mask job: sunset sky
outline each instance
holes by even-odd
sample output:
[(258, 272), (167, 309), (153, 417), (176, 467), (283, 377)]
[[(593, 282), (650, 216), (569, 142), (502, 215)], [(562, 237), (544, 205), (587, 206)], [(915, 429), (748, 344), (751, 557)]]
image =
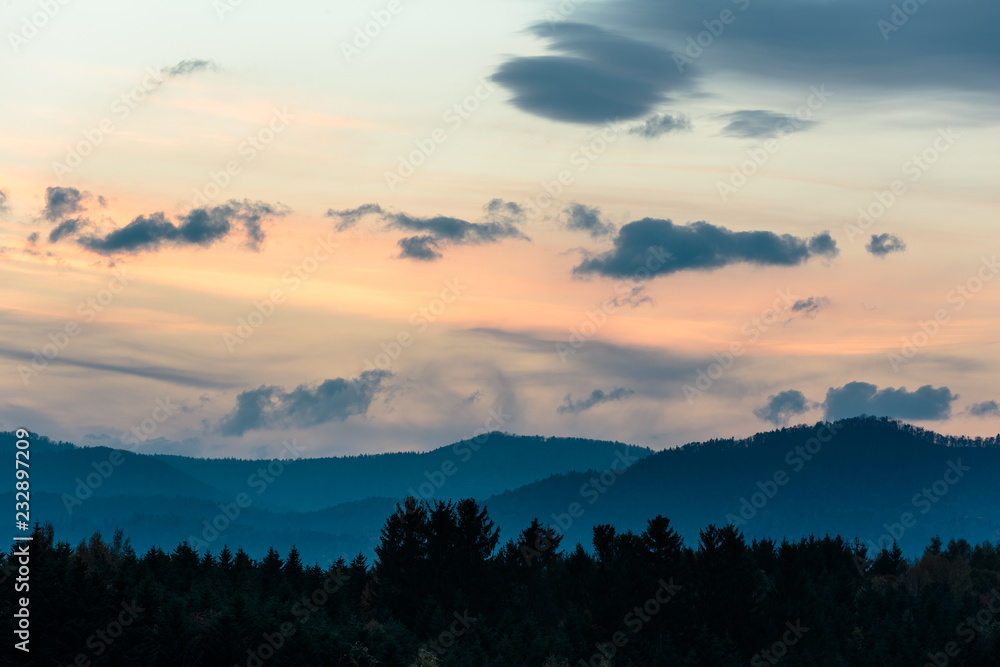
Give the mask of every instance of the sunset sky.
[(285, 3), (231, 0), (145, 3), (12, 1), (3, 3), (0, 116), (0, 430), (23, 426), (55, 439), (198, 456), (276, 457), (290, 437), (310, 456), (430, 449), (487, 430), (611, 439), (658, 448), (862, 413), (888, 415), (949, 434), (994, 435), (1000, 432), (1000, 242), (997, 181), (1000, 5), (991, 0), (852, 0), (552, 1)]

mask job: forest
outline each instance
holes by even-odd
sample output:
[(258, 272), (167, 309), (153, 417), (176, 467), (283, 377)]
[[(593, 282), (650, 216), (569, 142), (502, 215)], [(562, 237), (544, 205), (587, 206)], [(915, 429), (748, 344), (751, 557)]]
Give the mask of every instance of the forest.
[(30, 551), (30, 591), (15, 594), (11, 581), (19, 575), (13, 547), (2, 559), (3, 617), (14, 637), (17, 596), (30, 597), (31, 653), (18, 653), (18, 665), (195, 665), (469, 666), (596, 667), (875, 666), (995, 667), (1000, 661), (1000, 544), (932, 539), (920, 557), (907, 559), (896, 545), (872, 554), (862, 542), (830, 536), (802, 538), (794, 541), (747, 540), (736, 526), (706, 525), (695, 544), (687, 544), (663, 515), (650, 518), (640, 533), (595, 525), (589, 547), (565, 544), (558, 530), (536, 519), (505, 541), (485, 508), (474, 500), (425, 502), (409, 497), (386, 519), (371, 563), (365, 556), (308, 564), (294, 547), (285, 555), (272, 549), (260, 560), (227, 548), (201, 554), (184, 541), (168, 552), (156, 547), (138, 555), (120, 529), (108, 540), (97, 534), (75, 546), (59, 541), (50, 525), (35, 525)]

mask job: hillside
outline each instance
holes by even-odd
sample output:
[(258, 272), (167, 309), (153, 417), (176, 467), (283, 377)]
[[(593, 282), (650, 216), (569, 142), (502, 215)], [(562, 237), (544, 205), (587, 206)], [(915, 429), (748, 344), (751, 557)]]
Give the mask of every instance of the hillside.
[[(72, 503), (76, 478), (94, 472), (93, 463), (107, 460), (108, 450), (47, 444), (39, 450), (33, 473), (33, 519), (53, 523), (60, 538), (74, 543), (98, 530), (107, 535), (120, 525), (140, 552), (154, 545), (170, 548), (185, 539), (216, 552), (225, 544), (242, 546), (258, 557), (270, 546), (284, 551), (296, 544), (307, 561), (349, 558), (360, 552), (370, 557), (381, 527), (397, 501), (414, 492), (432, 491), (431, 499), (474, 497), (485, 504), (507, 540), (538, 517), (564, 534), (566, 547), (579, 542), (589, 549), (594, 525), (604, 523), (640, 533), (648, 517), (663, 514), (689, 543), (696, 543), (701, 527), (734, 522), (749, 538), (791, 538), (829, 533), (858, 538), (872, 549), (895, 538), (907, 555), (918, 555), (934, 535), (980, 541), (1000, 539), (1000, 491), (996, 482), (1000, 451), (996, 439), (974, 440), (947, 437), (888, 419), (854, 418), (830, 425), (800, 426), (761, 433), (744, 440), (714, 440), (656, 453), (618, 443), (492, 434), (466, 459), (463, 443), (423, 453), (287, 461), (271, 483), (247, 482), (267, 461), (209, 460), (122, 453), (125, 461), (84, 501)], [(230, 521), (223, 511), (243, 492), (251, 501)]]

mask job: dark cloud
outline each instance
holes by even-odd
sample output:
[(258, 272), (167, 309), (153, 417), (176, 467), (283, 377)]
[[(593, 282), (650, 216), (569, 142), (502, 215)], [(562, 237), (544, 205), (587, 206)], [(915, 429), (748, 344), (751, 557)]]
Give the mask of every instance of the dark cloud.
[(815, 121), (800, 120), (794, 116), (766, 110), (742, 110), (719, 116), (729, 122), (722, 130), (723, 135), (741, 138), (772, 138), (807, 129), (816, 124)]
[(994, 400), (990, 400), (971, 405), (968, 409), (968, 413), (973, 416), (982, 417), (1000, 417), (1000, 404)]
[(907, 246), (903, 240), (895, 235), (887, 233), (877, 235), (873, 234), (870, 241), (865, 247), (868, 252), (879, 257), (884, 257), (893, 252), (901, 252), (905, 251)]
[(176, 224), (166, 219), (164, 213), (160, 212), (138, 217), (125, 226), (102, 236), (86, 236), (78, 238), (78, 243), (89, 250), (103, 254), (132, 253), (157, 250), (164, 244), (180, 246), (191, 245), (206, 247), (226, 237), (232, 232), (234, 222), (241, 222), (247, 236), (247, 246), (257, 251), (265, 237), (261, 224), (265, 219), (284, 215), (288, 212), (285, 208), (261, 202), (231, 200), (225, 204), (209, 208), (193, 209), (185, 215), (179, 216)]
[(383, 215), (383, 209), (376, 203), (368, 203), (353, 209), (345, 209), (341, 210), (329, 209), (325, 216), (339, 218), (340, 221), (335, 228), (339, 231), (343, 231), (352, 227), (358, 223), (362, 218), (368, 215)]
[(948, 387), (934, 388), (930, 385), (925, 385), (912, 392), (907, 391), (904, 387), (897, 389), (891, 387), (879, 390), (876, 385), (863, 382), (851, 382), (842, 387), (829, 389), (824, 403), (825, 415), (829, 421), (863, 415), (884, 416), (908, 420), (939, 420), (948, 419), (951, 415), (951, 405), (958, 397)]
[(525, 217), (525, 211), (517, 202), (506, 201), (500, 198), (493, 198), (484, 206), (485, 220), (498, 223), (507, 224), (518, 224), (524, 221)]
[(839, 255), (839, 250), (836, 245), (836, 242), (830, 234), (824, 231), (823, 233), (817, 234), (810, 238), (808, 242), (808, 250), (813, 254), (831, 258)]
[[(1000, 22), (1000, 4), (992, 0), (959, 0), (903, 3), (896, 0), (845, 0), (831, 1), (775, 0), (768, 2), (745, 0), (700, 0), (696, 2), (664, 2), (660, 0), (617, 0), (594, 7), (594, 22), (639, 31), (682, 53), (704, 33), (709, 45), (694, 55), (702, 73), (711, 70), (745, 73), (758, 77), (771, 76), (800, 83), (805, 88), (821, 80), (834, 91), (849, 86), (865, 86), (872, 90), (925, 89), (946, 88), (979, 91), (1000, 89), (1000, 45), (995, 28)], [(717, 21), (723, 9), (732, 11), (736, 18), (717, 39), (707, 31), (706, 22)], [(911, 14), (904, 12), (903, 6), (917, 10)]]
[(809, 400), (798, 390), (788, 390), (768, 397), (767, 404), (754, 410), (754, 415), (764, 421), (780, 426), (786, 426), (792, 417), (804, 414), (819, 404)]
[(587, 124), (642, 117), (666, 100), (668, 92), (684, 87), (689, 80), (677, 68), (671, 51), (623, 36), (592, 25), (572, 22), (536, 23), (528, 31), (547, 41), (551, 50), (562, 55), (515, 57), (502, 64), (491, 79), (513, 92), (512, 103), (523, 111), (554, 120)]
[(575, 231), (583, 231), (596, 238), (613, 234), (615, 230), (614, 225), (601, 220), (599, 208), (573, 203), (564, 210), (566, 228)]
[(614, 307), (619, 308), (626, 305), (635, 308), (644, 303), (654, 304), (654, 302), (652, 298), (645, 294), (645, 285), (634, 285), (627, 295), (612, 298), (610, 302)]
[(74, 234), (82, 229), (88, 222), (81, 218), (75, 218), (73, 219), (64, 220), (51, 230), (48, 236), (48, 241), (53, 244), (66, 236)]
[(301, 385), (288, 393), (280, 387), (263, 385), (253, 390), (244, 391), (238, 395), (236, 408), (220, 421), (219, 430), (225, 436), (239, 436), (250, 430), (264, 429), (307, 428), (332, 421), (343, 421), (352, 416), (366, 413), (374, 397), (382, 388), (382, 382), (392, 374), (379, 370), (364, 371), (359, 378), (348, 380), (343, 378), (327, 379), (317, 386)]
[[(837, 255), (836, 241), (826, 232), (805, 239), (786, 234), (780, 235), (767, 231), (736, 232), (702, 221), (679, 226), (669, 220), (646, 218), (623, 225), (614, 241), (614, 248), (601, 254), (587, 258), (573, 270), (577, 274), (596, 274), (611, 277), (653, 277), (688, 270), (712, 270), (738, 263), (748, 263), (760, 265), (793, 266), (800, 264), (817, 255), (829, 257)], [(657, 249), (666, 256), (655, 257)]]
[[(218, 379), (218, 373), (201, 375), (196, 373), (188, 373), (173, 367), (151, 366), (138, 365), (133, 362), (121, 364), (88, 361), (60, 355), (49, 360), (50, 364), (63, 365), (93, 370), (110, 372), (156, 380), (184, 386), (208, 389), (222, 389), (232, 387), (232, 383)], [(0, 355), (23, 361), (29, 365), (33, 358), (31, 354), (15, 349), (0, 346)]]
[(636, 393), (629, 389), (619, 387), (608, 393), (596, 388), (587, 398), (576, 401), (573, 401), (570, 394), (567, 394), (564, 399), (564, 404), (557, 408), (557, 413), (567, 413), (576, 414), (587, 410), (599, 404), (614, 401), (622, 400)]
[(9, 201), (8, 196), (4, 190), (0, 190), (0, 216), (5, 216), (9, 211), (9, 207), (8, 203)]
[[(412, 231), (422, 233), (403, 241), (416, 239), (422, 245), (427, 245), (424, 239), (431, 238), (435, 247), (440, 243), (456, 244), (480, 244), (495, 243), (506, 238), (528, 238), (517, 228), (516, 223), (506, 220), (498, 220), (476, 223), (445, 216), (436, 216), (423, 218), (397, 213), (390, 216), (387, 222), (390, 228)], [(404, 251), (399, 257), (407, 257)]]
[(659, 114), (650, 117), (641, 123), (631, 126), (626, 130), (627, 134), (644, 137), (645, 138), (654, 139), (671, 132), (683, 131), (687, 131), (691, 130), (691, 122), (686, 116), (680, 115), (673, 116), (664, 114)]
[(436, 239), (430, 235), (401, 238), (397, 243), (400, 248), (400, 253), (399, 257), (428, 261), (434, 261), (444, 256), (437, 250), (438, 246)]
[(801, 313), (810, 318), (814, 317), (819, 311), (829, 306), (830, 302), (828, 298), (824, 297), (809, 297), (809, 298), (796, 301), (791, 307), (791, 311)]
[(397, 241), (401, 251), (399, 257), (429, 261), (441, 258), (440, 248), (445, 245), (472, 245), (496, 243), (507, 238), (530, 240), (518, 227), (525, 219), (524, 211), (518, 204), (494, 198), (484, 206), (484, 219), (479, 222), (469, 222), (461, 219), (445, 216), (417, 217), (403, 213), (386, 211), (377, 204), (366, 204), (354, 209), (328, 210), (327, 216), (340, 219), (336, 229), (341, 230), (354, 226), (364, 216), (373, 216), (388, 229), (403, 230), (417, 233)]
[(171, 67), (164, 67), (161, 71), (164, 76), (171, 77), (181, 76), (203, 71), (217, 71), (220, 69), (214, 61), (199, 59), (185, 59)]
[(53, 222), (57, 221), (65, 217), (79, 213), (86, 208), (81, 204), (90, 194), (71, 187), (47, 187), (45, 195), (45, 205), (43, 211), (45, 218)]

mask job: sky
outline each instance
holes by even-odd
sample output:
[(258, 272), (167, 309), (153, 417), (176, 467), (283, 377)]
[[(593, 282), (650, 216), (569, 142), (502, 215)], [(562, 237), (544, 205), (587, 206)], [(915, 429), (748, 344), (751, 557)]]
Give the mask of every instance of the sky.
[(994, 435), (1000, 431), (1000, 283), (997, 176), (1000, 6), (988, 0), (703, 0), (698, 2), (485, 0), (472, 6), (426, 0), (270, 3), (233, 0), (132, 3), (6, 0), (0, 14), (0, 146), (0, 429), (26, 427), (51, 438), (149, 453), (247, 457), (277, 456), (290, 439), (308, 456), (427, 450), (487, 431), (609, 439), (658, 448), (859, 414), (886, 415), (949, 434)]

